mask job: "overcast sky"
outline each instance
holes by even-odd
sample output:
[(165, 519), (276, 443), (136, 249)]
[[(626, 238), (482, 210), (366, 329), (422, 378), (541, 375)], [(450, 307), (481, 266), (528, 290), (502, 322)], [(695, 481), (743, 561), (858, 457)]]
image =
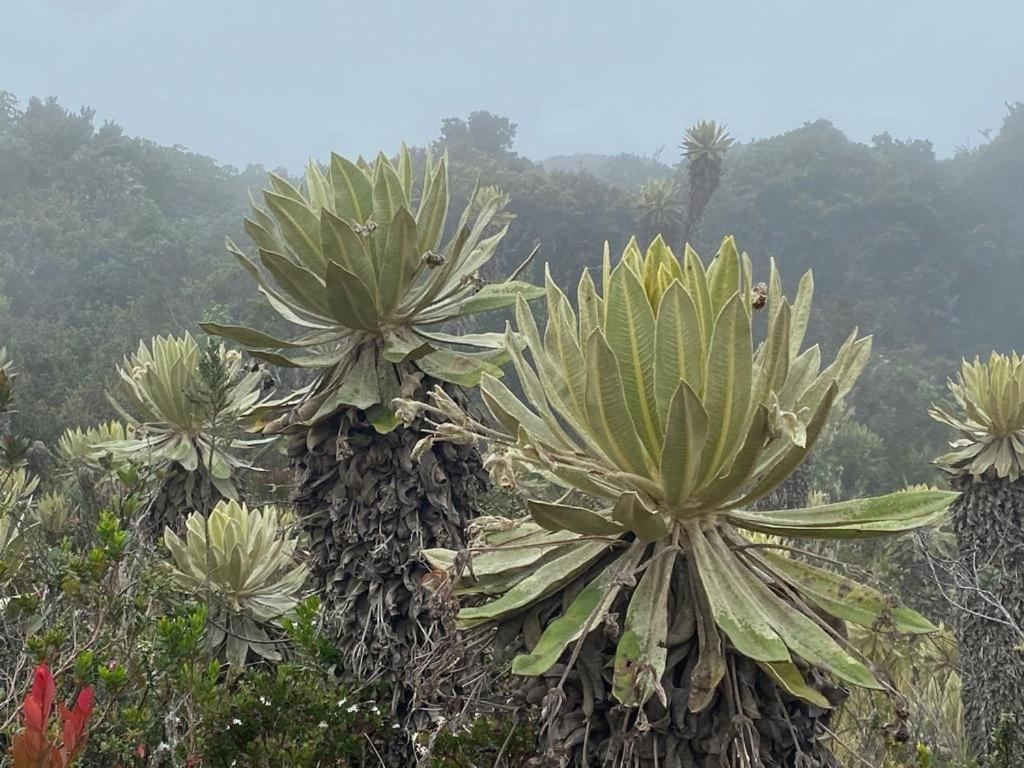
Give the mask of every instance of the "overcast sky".
[(858, 141), (887, 129), (897, 138), (931, 138), (940, 156), (983, 140), (977, 130), (998, 127), (1007, 100), (1024, 100), (1024, 4), (1018, 0), (955, 2), (951, 0), (523, 0), (275, 0), (0, 0), (0, 87), (20, 97), (55, 95), (67, 106), (91, 105), (100, 119), (113, 118), (131, 134), (185, 147), (235, 165), (295, 166), (332, 149), (348, 154), (395, 148), (401, 139), (420, 145), (437, 136), (441, 119), (483, 108), (511, 118), (519, 125), (517, 150), (533, 158), (578, 151), (649, 154), (666, 144), (665, 159), (673, 158), (681, 129), (700, 118), (719, 118), (741, 139), (765, 137), (825, 116)]

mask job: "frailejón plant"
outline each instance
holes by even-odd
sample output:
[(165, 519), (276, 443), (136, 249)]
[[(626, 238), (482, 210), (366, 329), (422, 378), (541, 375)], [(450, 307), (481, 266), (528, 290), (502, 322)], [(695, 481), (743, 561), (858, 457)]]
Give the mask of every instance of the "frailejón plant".
[[(429, 413), (440, 422), (426, 441), (487, 441), (497, 447), (490, 466), (507, 481), (523, 468), (537, 472), (596, 501), (596, 509), (563, 501), (529, 501), (531, 520), (487, 534), (465, 555), (449, 549), (426, 552), (435, 568), (453, 570), (458, 594), (482, 597), (458, 614), (463, 628), (498, 625), (504, 639), (519, 633), (528, 648), (511, 663), (516, 674), (542, 677), (549, 751), (568, 750), (571, 765), (589, 765), (599, 757), (614, 765), (711, 765), (725, 755), (736, 764), (791, 764), (797, 753), (818, 754), (817, 721), (831, 705), (820, 673), (847, 684), (879, 689), (884, 684), (843, 638), (836, 622), (892, 626), (903, 632), (929, 632), (931, 623), (866, 586), (787, 555), (782, 544), (750, 542), (741, 530), (784, 537), (847, 538), (896, 534), (938, 521), (956, 494), (942, 491), (909, 492), (803, 509), (755, 512), (749, 507), (786, 479), (810, 451), (836, 399), (848, 391), (869, 357), (870, 340), (851, 335), (824, 369), (819, 346), (803, 347), (814, 285), (808, 272), (790, 303), (773, 262), (767, 284), (753, 284), (751, 262), (727, 237), (708, 269), (690, 248), (680, 260), (657, 238), (645, 254), (632, 242), (614, 268), (606, 251), (600, 293), (587, 272), (578, 285), (578, 312), (550, 278), (547, 283), (547, 326), (542, 334), (526, 302), (517, 305), (517, 329), (528, 345), (529, 359), (509, 332), (509, 348), (526, 400), (489, 375), (482, 378), (481, 395), (499, 427), (486, 428), (438, 390)], [(755, 348), (755, 321), (764, 314), (763, 338)], [(423, 410), (416, 402), (398, 403), (407, 416)], [(804, 703), (799, 713), (769, 693)], [(704, 739), (717, 730), (718, 743)]]
[(283, 531), (278, 510), (272, 506), (251, 510), (245, 505), (229, 499), (217, 504), (208, 517), (199, 512), (191, 513), (186, 522), (184, 540), (168, 527), (164, 533), (164, 540), (171, 554), (171, 579), (176, 586), (209, 605), (207, 642), (211, 651), (221, 653), (236, 671), (242, 668), (251, 652), (264, 659), (276, 661), (282, 658), (278, 646), (282, 637), (272, 637), (282, 618), (290, 616), (301, 598), (309, 569), (295, 557), (296, 539)]

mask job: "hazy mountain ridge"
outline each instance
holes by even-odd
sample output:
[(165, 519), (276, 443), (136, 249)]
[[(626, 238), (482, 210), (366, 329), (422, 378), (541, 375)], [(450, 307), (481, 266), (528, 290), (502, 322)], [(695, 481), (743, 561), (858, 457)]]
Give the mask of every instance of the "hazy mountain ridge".
[[(695, 244), (702, 253), (712, 252), (723, 234), (733, 233), (760, 271), (776, 256), (790, 287), (806, 268), (814, 268), (819, 296), (814, 321), (818, 335), (832, 346), (855, 324), (876, 335), (876, 361), (854, 398), (858, 418), (885, 439), (894, 484), (912, 465), (906, 440), (932, 445), (942, 440), (924, 411), (959, 357), (1014, 345), (1024, 312), (1014, 295), (1024, 273), (1021, 217), (1013, 205), (1024, 188), (1024, 110), (1016, 107), (990, 143), (945, 162), (936, 159), (927, 141), (898, 142), (882, 134), (870, 145), (853, 142), (827, 121), (814, 122), (774, 137), (734, 147), (726, 154), (722, 185), (710, 202)], [(240, 228), (249, 190), (257, 193), (266, 181), (262, 167), (240, 172), (184, 150), (126, 137), (116, 125), (93, 126), (91, 113), (69, 113), (54, 102), (32, 101), (21, 111), (8, 99), (0, 116), (0, 338), (24, 373), (24, 390), (34, 393), (21, 404), (22, 431), (50, 440), (67, 424), (94, 422), (109, 412), (103, 392), (113, 384), (113, 364), (141, 338), (190, 329), (205, 315), (242, 320), (261, 310), (222, 244), (226, 234), (244, 244)], [(514, 152), (515, 125), (503, 118), (475, 112), (469, 121), (447, 120), (437, 145), (451, 152), (453, 203), (464, 197), (475, 181), (500, 185), (510, 196), (514, 219), (497, 263), (502, 269), (520, 262), (538, 241), (542, 247), (531, 278), (540, 280), (544, 261), (564, 283), (584, 265), (598, 265), (605, 240), (618, 250), (639, 227), (636, 192), (647, 169), (663, 178), (678, 171), (648, 158), (580, 154), (533, 163)], [(678, 248), (679, 232), (667, 232), (666, 239)]]

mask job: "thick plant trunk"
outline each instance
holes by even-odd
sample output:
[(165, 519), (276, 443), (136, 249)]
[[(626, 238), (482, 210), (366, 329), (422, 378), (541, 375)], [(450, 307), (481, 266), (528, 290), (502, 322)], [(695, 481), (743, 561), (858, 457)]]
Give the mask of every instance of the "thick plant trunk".
[(159, 487), (150, 499), (140, 522), (140, 529), (153, 539), (159, 538), (167, 526), (177, 533), (182, 533), (185, 521), (192, 512), (197, 511), (207, 515), (222, 497), (213, 484), (207, 481), (205, 467), (200, 467), (193, 471), (186, 470), (179, 463), (173, 463), (164, 471)]
[(954, 479), (953, 488), (963, 493), (951, 506), (958, 548), (958, 604), (956, 628), (964, 677), (963, 693), (965, 730), (973, 751), (978, 755), (986, 754), (990, 737), (1002, 714), (1014, 715), (1019, 728), (1024, 726), (1024, 629), (1024, 481), (1013, 482), (988, 477), (978, 484), (966, 477)]
[[(642, 718), (618, 704), (612, 696), (612, 678), (617, 638), (631, 590), (623, 590), (612, 609), (615, 622), (606, 622), (590, 632), (559, 694), (558, 689), (569, 655), (543, 676), (529, 679), (521, 691), (527, 704), (542, 707), (539, 765), (563, 768), (789, 768), (839, 768), (839, 763), (823, 740), (831, 711), (813, 706), (788, 694), (753, 662), (726, 648), (726, 676), (707, 706), (698, 712), (689, 711), (691, 676), (698, 660), (698, 636), (685, 558), (676, 561), (669, 597), (669, 615), (677, 618), (670, 632), (666, 670), (661, 680), (666, 704), (656, 694), (644, 705)], [(593, 579), (602, 564), (589, 571), (562, 594), (498, 629), (498, 638), (516, 638), (509, 647), (520, 651), (534, 646), (544, 626), (564, 610), (587, 583)], [(813, 670), (804, 670), (805, 678), (834, 705), (846, 697), (845, 691), (829, 684)]]
[(428, 547), (465, 548), (465, 526), (476, 514), (476, 501), (488, 482), (476, 448), (445, 443), (432, 446), (421, 459), (413, 459), (413, 449), (423, 435), (417, 424), (380, 435), (357, 409), (347, 409), (294, 440), (290, 451), (298, 482), (293, 499), (309, 537), (311, 573), (332, 621), (333, 636), (344, 657), (344, 676), (354, 681), (385, 683), (392, 691), (391, 714), (413, 728), (424, 728), (454, 696), (461, 650), (454, 641), (452, 605), (434, 602), (422, 583), (428, 572), (419, 552)]
[(682, 246), (693, 245), (693, 241), (697, 234), (705, 209), (721, 182), (721, 161), (701, 161), (689, 163), (687, 173), (688, 186), (689, 190), (682, 235)]

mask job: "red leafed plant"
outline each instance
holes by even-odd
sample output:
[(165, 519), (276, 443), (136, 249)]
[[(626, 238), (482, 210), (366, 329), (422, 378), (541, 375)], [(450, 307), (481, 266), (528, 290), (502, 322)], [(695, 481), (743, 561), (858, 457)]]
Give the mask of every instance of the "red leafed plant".
[(92, 687), (86, 686), (80, 691), (71, 710), (61, 702), (57, 706), (61, 725), (59, 742), (50, 741), (48, 732), (55, 696), (55, 681), (47, 665), (43, 663), (36, 668), (30, 693), (26, 698), (23, 707), (24, 727), (13, 739), (12, 749), (14, 768), (69, 768), (82, 751), (86, 742), (86, 723), (92, 711), (94, 698)]

